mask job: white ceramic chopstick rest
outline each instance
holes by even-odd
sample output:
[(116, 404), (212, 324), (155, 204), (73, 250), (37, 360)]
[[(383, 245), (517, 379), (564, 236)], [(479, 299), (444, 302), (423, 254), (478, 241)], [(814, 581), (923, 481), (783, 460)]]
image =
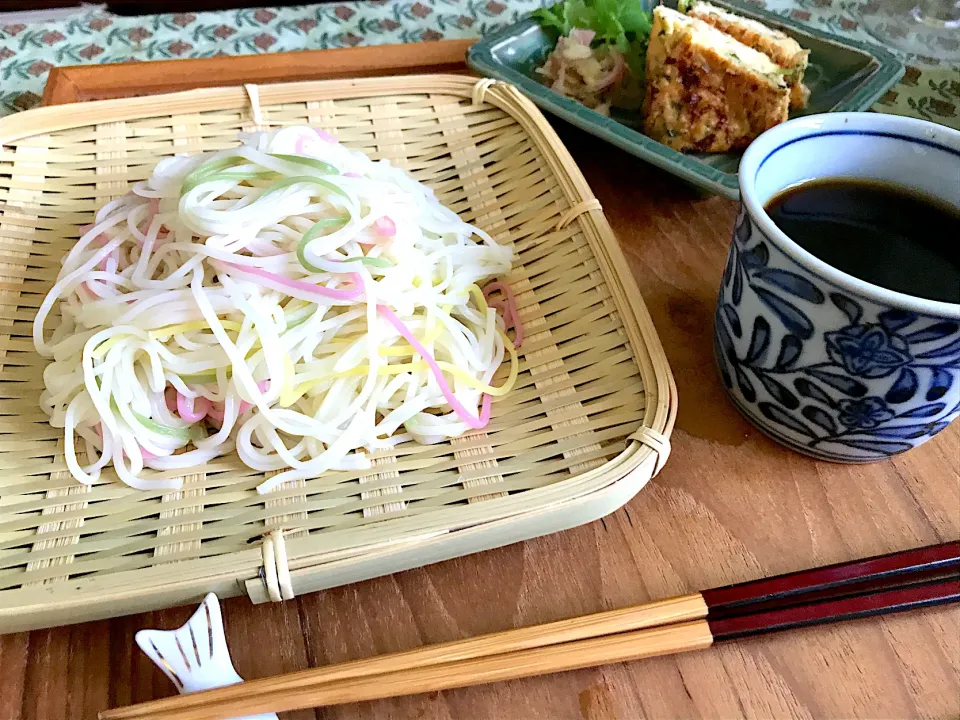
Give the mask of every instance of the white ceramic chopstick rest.
[[(226, 644), (219, 601), (215, 594), (209, 593), (191, 618), (180, 628), (172, 631), (140, 630), (134, 638), (141, 649), (167, 676), (174, 684), (179, 692), (183, 694), (235, 684), (243, 681), (234, 668)], [(234, 720), (278, 720), (276, 714), (271, 713), (239, 718)]]

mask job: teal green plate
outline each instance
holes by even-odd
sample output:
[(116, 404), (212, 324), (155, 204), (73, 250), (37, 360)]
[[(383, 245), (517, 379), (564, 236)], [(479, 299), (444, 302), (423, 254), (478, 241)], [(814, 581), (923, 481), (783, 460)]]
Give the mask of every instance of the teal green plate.
[[(615, 109), (609, 118), (553, 91), (539, 80), (535, 72), (553, 48), (553, 42), (533, 20), (527, 19), (486, 37), (470, 48), (467, 63), (480, 74), (513, 84), (541, 108), (699, 187), (732, 199), (739, 198), (737, 174), (741, 152), (708, 154), (698, 153), (685, 154), (671, 149), (642, 134), (639, 114)], [(866, 110), (904, 74), (904, 65), (894, 56), (882, 48), (819, 31), (749, 5), (729, 1), (714, 3), (784, 31), (810, 51), (810, 64), (804, 79), (811, 90), (810, 102), (804, 110), (791, 113), (791, 117), (815, 113)]]

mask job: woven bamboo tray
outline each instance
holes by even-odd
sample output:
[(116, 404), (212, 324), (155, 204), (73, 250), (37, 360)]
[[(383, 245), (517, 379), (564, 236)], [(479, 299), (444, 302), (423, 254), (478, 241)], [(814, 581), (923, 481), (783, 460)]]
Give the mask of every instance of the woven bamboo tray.
[(246, 594), (255, 602), (280, 599), (506, 544), (588, 522), (614, 510), (637, 493), (665, 462), (676, 409), (675, 387), (658, 338), (609, 225), (575, 164), (539, 111), (512, 87), (461, 76), (436, 75), (278, 84), (259, 87), (260, 123), (304, 123), (325, 129), (350, 146), (407, 168), (464, 218), (516, 247), (516, 261), (510, 276), (526, 331), (517, 388), (495, 405), (489, 428), (433, 447), (407, 444), (376, 456), (374, 471), (335, 472), (286, 485), (265, 497), (255, 493), (262, 476), (228, 455), (185, 476), (181, 492), (133, 491), (105, 473), (98, 485), (82, 487), (64, 469), (61, 438), (38, 406), (44, 364), (29, 338), (36, 309), (58, 272), (59, 261), (98, 207), (147, 175), (160, 156), (230, 147), (240, 130), (255, 130), (249, 94), (238, 86), (44, 108), (0, 119), (0, 633), (91, 620), (191, 602), (210, 590), (222, 596)]

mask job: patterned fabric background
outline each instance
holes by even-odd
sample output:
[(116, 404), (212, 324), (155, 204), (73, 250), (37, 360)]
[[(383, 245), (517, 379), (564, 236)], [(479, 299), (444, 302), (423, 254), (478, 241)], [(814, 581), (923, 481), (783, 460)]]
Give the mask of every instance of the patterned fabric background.
[[(0, 26), (0, 115), (39, 105), (49, 69), (55, 66), (259, 53), (477, 37), (512, 23), (546, 1), (543, 0), (367, 0), (360, 2), (130, 17), (118, 17), (97, 10), (62, 21)], [(960, 128), (960, 70), (932, 58), (904, 56), (909, 65), (905, 78), (878, 103), (876, 110), (925, 118)], [(752, 0), (772, 11), (839, 34), (870, 41), (872, 37), (859, 26), (857, 19), (863, 6), (882, 0)]]

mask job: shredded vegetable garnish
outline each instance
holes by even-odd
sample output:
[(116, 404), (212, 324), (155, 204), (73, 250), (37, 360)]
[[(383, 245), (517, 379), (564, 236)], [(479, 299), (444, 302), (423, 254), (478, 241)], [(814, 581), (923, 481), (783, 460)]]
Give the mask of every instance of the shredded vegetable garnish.
[(644, 10), (643, 4), (634, 0), (562, 0), (552, 5), (537, 10), (531, 15), (555, 43), (554, 49), (536, 71), (548, 81), (552, 89), (604, 114), (609, 114), (610, 105), (626, 109), (639, 109), (644, 97), (644, 82), (647, 47), (652, 26), (652, 15)]
[[(234, 450), (245, 464), (258, 471), (281, 471), (257, 488), (265, 493), (287, 480), (313, 477), (328, 470), (370, 468), (369, 454), (409, 440), (432, 443), (488, 425), (492, 399), (506, 394), (516, 381), (522, 331), (512, 293), (502, 279), (511, 267), (512, 251), (463, 221), (406, 172), (347, 149), (326, 133), (302, 127), (244, 136), (240, 147), (199, 156), (164, 158), (147, 180), (103, 207), (64, 260), (57, 282), (41, 305), (33, 328), (37, 351), (50, 358), (41, 403), (55, 427), (64, 429), (67, 467), (78, 480), (90, 485), (111, 462), (121, 480), (137, 488), (179, 488), (180, 480), (151, 477), (143, 468), (165, 471), (187, 470)], [(44, 328), (58, 301), (61, 319), (50, 336)], [(493, 378), (505, 358), (511, 370), (494, 386)], [(499, 295), (488, 304), (481, 287)]]

